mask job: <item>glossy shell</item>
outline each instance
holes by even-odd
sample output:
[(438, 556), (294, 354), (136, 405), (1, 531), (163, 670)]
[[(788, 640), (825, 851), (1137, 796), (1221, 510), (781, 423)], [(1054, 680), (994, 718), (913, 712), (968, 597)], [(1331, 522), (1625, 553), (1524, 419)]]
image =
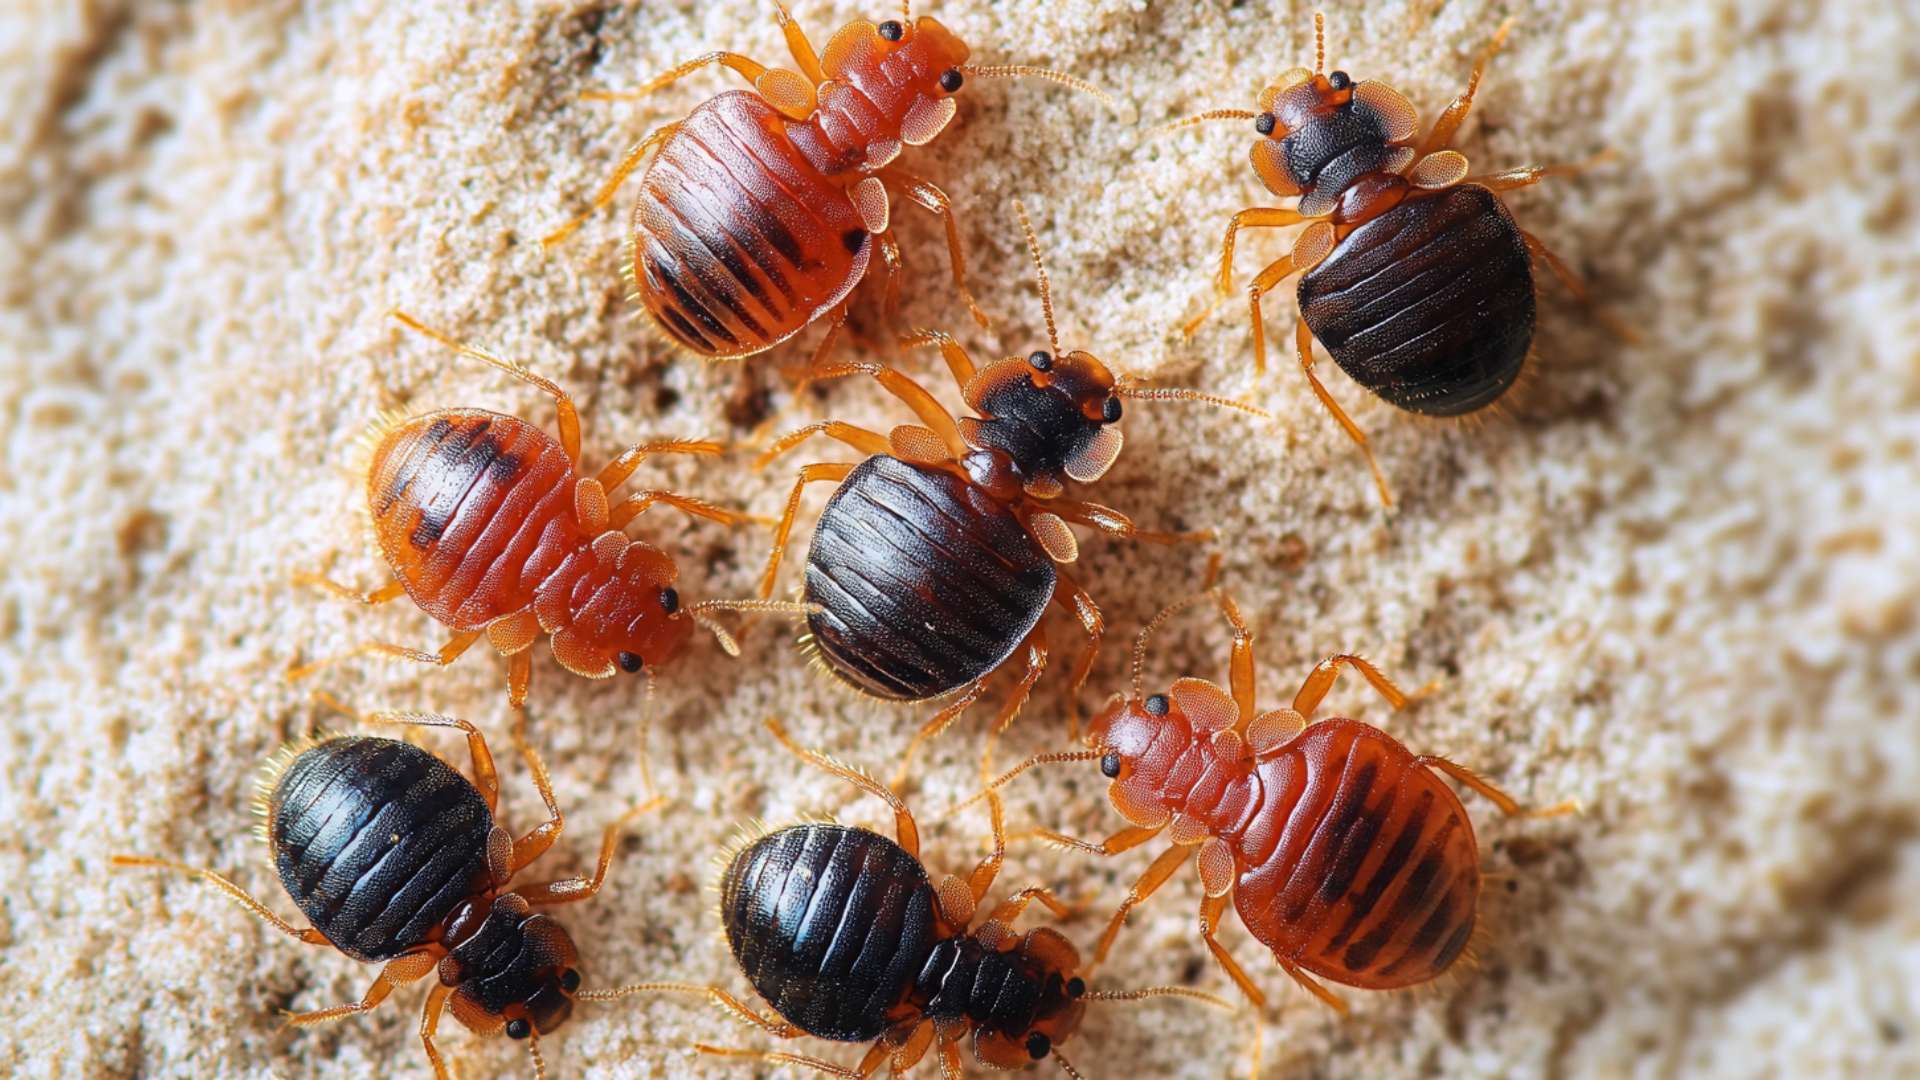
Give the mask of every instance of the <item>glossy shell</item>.
[(1379, 730), (1351, 720), (1327, 720), (1311, 726), (1255, 770), (1264, 803), (1233, 839), (1239, 871), (1233, 902), (1249, 930), (1277, 956), (1337, 982), (1373, 990), (1405, 987), (1432, 979), (1456, 961), (1471, 936), (1481, 884), (1477, 846), (1469, 817), (1451, 788), (1402, 745)]
[(887, 455), (875, 455), (858, 466), (836, 490), (816, 525), (806, 565), (805, 599), (825, 609), (809, 616), (808, 625), (821, 653), (836, 674), (870, 694), (893, 700), (925, 700), (963, 687), (993, 671), (1011, 655), (1037, 623), (1054, 592), (1057, 576), (1052, 561), (1010, 511), (971, 483), (943, 470), (917, 467)]
[(877, 1038), (889, 1025), (889, 1013), (906, 1000), (936, 943), (935, 892), (922, 865), (895, 842), (870, 831), (828, 824), (790, 826), (760, 838), (733, 857), (721, 886), (721, 917), (734, 958), (755, 988), (781, 1016), (813, 1036), (859, 1043)]
[(641, 302), (663, 332), (687, 348), (709, 357), (740, 357), (762, 351), (787, 339), (844, 299), (866, 272), (873, 244), (843, 180), (830, 178), (796, 148), (788, 133), (789, 121), (753, 92), (732, 90), (701, 104), (665, 142), (646, 171), (632, 221), (632, 272)]
[(277, 778), (266, 798), (267, 836), (279, 879), (298, 908), (341, 951), (362, 962), (392, 959), (427, 941), (460, 902), (489, 885), (488, 840), (495, 823), (479, 790), (434, 754), (399, 740), (343, 735), (320, 743), (298, 755)]
[(1343, 237), (1326, 259), (1300, 278), (1298, 289), (1299, 309), (1309, 328), (1351, 378), (1398, 407), (1426, 415), (1455, 417), (1493, 403), (1514, 382), (1523, 366), (1533, 334), (1536, 301), (1528, 250), (1510, 212), (1492, 192), (1477, 185), (1462, 185), (1406, 200)]
[(367, 487), (369, 517), (380, 550), (413, 601), (431, 616), (456, 629), (475, 629), (530, 604), (539, 583), (562, 563), (567, 553), (584, 542), (572, 515), (574, 471), (558, 441), (543, 430), (511, 416), (461, 408), (411, 418), (384, 432), (369, 464)]

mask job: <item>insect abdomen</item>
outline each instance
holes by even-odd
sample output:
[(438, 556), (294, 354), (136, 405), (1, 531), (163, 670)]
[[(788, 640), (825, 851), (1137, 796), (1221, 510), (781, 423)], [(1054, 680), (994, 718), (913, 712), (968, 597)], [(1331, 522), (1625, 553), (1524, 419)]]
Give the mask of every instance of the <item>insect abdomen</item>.
[(642, 303), (664, 332), (690, 349), (709, 357), (742, 357), (765, 350), (789, 338), (844, 299), (864, 274), (870, 257), (870, 236), (844, 187), (828, 179), (794, 146), (786, 119), (754, 93), (731, 90), (697, 107), (665, 142), (647, 170), (632, 222), (632, 274)]
[(1403, 746), (1376, 729), (1349, 719), (1317, 722), (1279, 754), (1258, 764), (1265, 803), (1246, 829), (1233, 838), (1240, 870), (1234, 903), (1251, 932), (1280, 958), (1340, 983), (1372, 990), (1422, 983), (1447, 969), (1465, 947), (1473, 928), (1480, 885), (1478, 854), (1470, 821), (1452, 790)]
[(887, 1025), (889, 1011), (905, 1000), (935, 943), (935, 892), (922, 865), (892, 840), (865, 830), (825, 823), (787, 827), (756, 840), (732, 859), (722, 883), (721, 916), (734, 957), (757, 991), (786, 1019), (815, 1037), (860, 1043), (878, 1037)]
[(572, 516), (573, 469), (559, 443), (541, 429), (509, 416), (478, 410), (451, 410), (411, 419), (387, 434), (376, 450), (368, 475), (369, 511), (379, 546), (411, 598), (432, 616), (457, 629), (474, 629), (529, 604), (535, 587), (578, 539)]
[(363, 962), (391, 959), (426, 941), (456, 905), (490, 881), (486, 848), (494, 820), (477, 788), (430, 752), (398, 740), (344, 735), (317, 744), (294, 759), (276, 781), (267, 799), (268, 838), (281, 883), (308, 920), (342, 951)]
[(1519, 375), (1532, 337), (1536, 304), (1529, 255), (1519, 228), (1502, 202), (1490, 190), (1470, 183), (1406, 201), (1354, 229), (1337, 244), (1330, 255), (1301, 278), (1298, 289), (1300, 315), (1342, 368), (1356, 381), (1398, 407), (1427, 415), (1454, 416), (1472, 412), (1498, 399)]
[(871, 694), (893, 700), (925, 700), (962, 687), (994, 670), (1020, 645), (1042, 614), (1057, 581), (1053, 563), (1009, 510), (967, 481), (941, 470), (917, 467), (887, 455), (875, 455), (858, 466), (835, 492), (816, 525), (806, 566), (805, 599), (824, 608), (808, 617), (809, 627), (823, 655), (837, 674)]

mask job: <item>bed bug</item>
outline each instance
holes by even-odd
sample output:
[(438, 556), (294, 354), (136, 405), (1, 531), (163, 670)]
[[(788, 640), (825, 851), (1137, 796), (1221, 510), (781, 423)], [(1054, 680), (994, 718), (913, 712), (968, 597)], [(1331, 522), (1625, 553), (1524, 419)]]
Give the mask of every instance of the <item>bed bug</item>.
[[(1101, 855), (1114, 855), (1165, 836), (1173, 842), (1136, 882), (1099, 941), (1093, 967), (1104, 961), (1129, 913), (1194, 859), (1202, 885), (1201, 928), (1207, 947), (1251, 1001), (1264, 1006), (1265, 996), (1215, 937), (1229, 903), (1285, 972), (1328, 1005), (1345, 1012), (1345, 1001), (1314, 978), (1366, 989), (1395, 989), (1429, 981), (1448, 969), (1465, 951), (1475, 925), (1482, 878), (1472, 821), (1443, 776), (1459, 781), (1510, 815), (1550, 816), (1576, 811), (1573, 802), (1533, 811), (1461, 765), (1435, 755), (1417, 755), (1379, 728), (1348, 718), (1312, 719), (1342, 669), (1353, 668), (1397, 710), (1408, 698), (1372, 664), (1349, 653), (1330, 656), (1314, 667), (1287, 708), (1257, 711), (1253, 636), (1229, 595), (1212, 589), (1168, 607), (1145, 626), (1134, 643), (1132, 692), (1115, 695), (1089, 726), (1089, 751), (1039, 755), (993, 781), (988, 791), (1035, 764), (1095, 760), (1109, 784), (1109, 801), (1130, 825), (1096, 846), (1044, 829), (1037, 834), (1060, 845)], [(1145, 650), (1150, 633), (1179, 610), (1211, 596), (1233, 629), (1230, 690), (1200, 678), (1178, 678), (1165, 693), (1144, 693)]]
[(966, 286), (959, 227), (950, 200), (937, 186), (895, 164), (904, 147), (928, 144), (957, 114), (956, 96), (971, 78), (1028, 75), (1059, 82), (1113, 103), (1105, 94), (1072, 76), (1024, 65), (970, 64), (970, 48), (933, 17), (914, 18), (903, 1), (899, 20), (849, 22), (818, 55), (783, 3), (775, 3), (777, 20), (798, 70), (768, 68), (738, 53), (712, 52), (677, 66), (632, 93), (594, 97), (643, 97), (709, 65), (724, 65), (754, 86), (719, 94), (642, 139), (622, 161), (587, 213), (544, 239), (552, 246), (613, 199), (628, 176), (647, 163), (632, 220), (625, 270), (635, 297), (661, 332), (677, 344), (708, 358), (742, 358), (775, 347), (822, 318), (829, 328), (813, 354), (818, 367), (846, 319), (848, 297), (873, 266), (876, 246), (885, 275), (889, 319), (896, 301), (900, 253), (891, 228), (891, 205), (900, 195), (943, 219), (953, 280), (976, 320), (989, 325)]
[[(1267, 360), (1261, 298), (1287, 277), (1300, 273), (1295, 341), (1298, 360), (1314, 394), (1365, 455), (1384, 504), (1393, 500), (1364, 434), (1328, 393), (1315, 373), (1312, 342), (1316, 337), (1351, 378), (1395, 407), (1433, 417), (1458, 417), (1486, 408), (1502, 396), (1521, 374), (1533, 337), (1536, 295), (1530, 260), (1539, 258), (1578, 299), (1587, 299), (1586, 287), (1539, 239), (1519, 227), (1498, 194), (1585, 166), (1531, 166), (1472, 176), (1466, 156), (1447, 147), (1472, 105), (1485, 66), (1504, 41), (1511, 22), (1502, 25), (1474, 64), (1466, 90), (1448, 105), (1424, 139), (1415, 140), (1419, 113), (1401, 94), (1379, 81), (1354, 82), (1343, 70), (1325, 74), (1323, 19), (1316, 13), (1316, 69), (1290, 69), (1260, 93), (1257, 111), (1219, 109), (1168, 125), (1167, 130), (1215, 119), (1252, 120), (1257, 136), (1250, 155), (1254, 171), (1274, 196), (1299, 196), (1293, 209), (1254, 207), (1237, 212), (1226, 231), (1214, 303), (1232, 294), (1234, 245), (1239, 230), (1307, 224), (1287, 254), (1260, 271), (1248, 288), (1257, 371), (1264, 372)], [(1190, 336), (1213, 309), (1211, 305), (1185, 328)], [(1631, 340), (1632, 332), (1609, 321), (1615, 332)]]
[(895, 815), (897, 841), (867, 829), (822, 822), (799, 824), (750, 837), (725, 858), (720, 888), (720, 917), (733, 957), (757, 993), (780, 1017), (767, 1017), (721, 987), (669, 982), (642, 983), (592, 995), (607, 998), (637, 993), (699, 994), (777, 1038), (811, 1037), (873, 1046), (854, 1069), (801, 1055), (699, 1045), (700, 1052), (802, 1066), (840, 1077), (898, 1076), (933, 1052), (945, 1078), (961, 1077), (963, 1038), (979, 1063), (1012, 1070), (1051, 1057), (1071, 1076), (1080, 1077), (1058, 1048), (1077, 1031), (1088, 1002), (1179, 996), (1233, 1008), (1214, 996), (1174, 986), (1105, 993), (1088, 989), (1076, 948), (1059, 932), (1045, 927), (1018, 933), (1013, 924), (1033, 900), (1062, 916), (1071, 910), (1044, 887), (1026, 887), (992, 908), (978, 928), (972, 924), (1001, 867), (1006, 843), (999, 795), (989, 792), (994, 848), (965, 878), (950, 874), (937, 885), (920, 859), (918, 824), (899, 796), (864, 773), (795, 744), (776, 721), (767, 722), (774, 737), (803, 760), (886, 802)]
[(860, 464), (819, 463), (802, 468), (777, 529), (759, 595), (770, 598), (803, 491), (817, 480), (839, 482), (815, 528), (807, 560), (804, 593), (811, 646), (830, 671), (849, 686), (883, 700), (911, 703), (951, 697), (917, 735), (912, 746), (934, 736), (983, 694), (987, 677), (1019, 656), (1025, 669), (993, 730), (1010, 724), (1049, 659), (1040, 619), (1051, 601), (1071, 611), (1088, 642), (1072, 675), (1077, 690), (1092, 666), (1104, 624), (1097, 604), (1063, 569), (1078, 558), (1078, 544), (1068, 522), (1091, 526), (1110, 535), (1157, 543), (1199, 541), (1212, 534), (1143, 531), (1117, 509), (1066, 497), (1067, 482), (1092, 483), (1105, 475), (1123, 448), (1123, 400), (1189, 400), (1267, 415), (1249, 405), (1184, 389), (1142, 387), (1115, 375), (1085, 350), (1061, 353), (1047, 277), (1026, 211), (1016, 203), (1036, 272), (1050, 349), (1001, 360), (980, 371), (952, 336), (919, 330), (906, 343), (938, 346), (973, 415), (956, 420), (925, 388), (901, 372), (875, 364), (833, 366), (818, 373), (823, 377), (867, 373), (912, 409), (923, 425), (902, 425), (885, 435), (835, 420), (812, 423), (779, 439), (760, 457), (760, 467), (818, 433), (870, 455)]
[(610, 498), (646, 458), (658, 453), (718, 454), (720, 444), (696, 440), (662, 440), (629, 447), (594, 475), (579, 475), (580, 423), (571, 397), (555, 383), (521, 366), (427, 328), (407, 314), (395, 313), (400, 322), (551, 395), (557, 405), (559, 438), (513, 416), (477, 409), (446, 409), (415, 416), (387, 415), (365, 436), (367, 513), (375, 542), (395, 579), (366, 593), (317, 575), (301, 573), (296, 579), (366, 605), (382, 604), (404, 595), (455, 633), (437, 652), (376, 641), (288, 672), (292, 679), (354, 655), (382, 655), (445, 666), (483, 638), (509, 660), (509, 701), (518, 710), (527, 698), (535, 641), (547, 634), (553, 656), (570, 672), (593, 679), (654, 669), (679, 657), (697, 623), (706, 626), (730, 655), (738, 652), (730, 636), (707, 613), (713, 610), (767, 608), (763, 602), (711, 600), (684, 605), (675, 586), (678, 565), (666, 550), (625, 535), (624, 527), (656, 503), (731, 526), (748, 517), (669, 490), (644, 490), (614, 505)]
[(381, 713), (364, 721), (457, 729), (466, 735), (472, 764), (472, 782), (435, 754), (403, 740), (348, 734), (298, 741), (277, 752), (261, 775), (255, 809), (281, 884), (311, 925), (298, 928), (216, 871), (149, 857), (114, 855), (115, 866), (160, 868), (202, 878), (279, 931), (304, 943), (330, 946), (356, 961), (384, 965), (360, 1002), (287, 1016), (294, 1026), (315, 1025), (374, 1010), (397, 988), (434, 974), (439, 978), (424, 1003), (420, 1035), (437, 1079), (450, 1077), (435, 1038), (444, 1009), (475, 1034), (527, 1040), (539, 1076), (545, 1075), (537, 1043), (569, 1018), (581, 987), (577, 948), (565, 928), (544, 909), (588, 899), (601, 890), (622, 830), (634, 817), (664, 805), (660, 798), (635, 807), (606, 828), (594, 874), (514, 888), (512, 879), (550, 849), (565, 825), (541, 760), (525, 743), (520, 746), (549, 818), (516, 840), (495, 819), (499, 780), (484, 736), (466, 720), (422, 713)]

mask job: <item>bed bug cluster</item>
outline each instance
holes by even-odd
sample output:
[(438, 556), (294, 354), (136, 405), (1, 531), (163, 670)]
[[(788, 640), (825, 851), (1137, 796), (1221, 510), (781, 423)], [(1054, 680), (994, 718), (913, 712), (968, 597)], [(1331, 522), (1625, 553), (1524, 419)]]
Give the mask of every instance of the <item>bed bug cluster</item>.
[[(951, 1080), (969, 1064), (1012, 1070), (1047, 1061), (1079, 1078), (1063, 1049), (1102, 1003), (1176, 997), (1233, 1011), (1233, 1002), (1184, 986), (1111, 989), (1095, 981), (1133, 910), (1194, 866), (1201, 940), (1258, 1021), (1270, 1005), (1269, 968), (1343, 1013), (1341, 987), (1384, 991), (1428, 983), (1461, 964), (1481, 923), (1481, 849), (1456, 783), (1510, 815), (1537, 814), (1484, 778), (1355, 718), (1315, 718), (1342, 671), (1355, 672), (1395, 710), (1409, 698), (1371, 662), (1339, 650), (1311, 668), (1288, 705), (1261, 708), (1251, 626), (1209, 565), (1202, 590), (1161, 610), (1134, 638), (1131, 681), (1081, 725), (1078, 704), (1108, 628), (1075, 526), (1108, 540), (1205, 547), (1213, 533), (1139, 526), (1130, 514), (1084, 497), (1121, 459), (1135, 404), (1181, 402), (1237, 410), (1252, 442), (1272, 417), (1228, 394), (1149, 385), (1081, 347), (1063, 348), (1040, 240), (1015, 200), (1047, 334), (1028, 350), (983, 363), (950, 331), (898, 328), (905, 273), (891, 213), (901, 199), (941, 222), (954, 291), (981, 328), (953, 200), (911, 167), (912, 149), (943, 136), (974, 80), (1024, 75), (1112, 101), (1075, 76), (1018, 63), (979, 64), (961, 37), (928, 15), (849, 22), (817, 50), (783, 4), (773, 4), (792, 68), (716, 50), (613, 98), (644, 99), (710, 66), (749, 84), (714, 95), (640, 139), (583, 213), (544, 238), (556, 246), (637, 180), (624, 267), (635, 300), (660, 338), (703, 359), (742, 359), (818, 335), (798, 375), (806, 384), (873, 379), (906, 414), (887, 432), (828, 417), (772, 439), (752, 467), (766, 470), (817, 436), (857, 458), (800, 465), (785, 503), (764, 516), (663, 487), (620, 492), (655, 455), (691, 455), (720, 470), (726, 446), (695, 434), (642, 439), (591, 473), (583, 467), (580, 411), (560, 384), (397, 312), (398, 322), (551, 398), (556, 429), (472, 406), (379, 417), (363, 440), (364, 516), (390, 580), (367, 589), (310, 571), (296, 581), (368, 606), (406, 598), (451, 635), (436, 648), (377, 641), (289, 666), (296, 680), (360, 656), (449, 665), (482, 640), (505, 660), (513, 740), (548, 816), (517, 837), (496, 816), (499, 782), (487, 740), (472, 722), (424, 712), (354, 713), (360, 725), (453, 730), (467, 738), (470, 776), (415, 742), (358, 732), (304, 738), (276, 753), (263, 773), (256, 810), (275, 875), (307, 926), (287, 920), (228, 876), (170, 860), (120, 855), (113, 862), (198, 876), (282, 933), (380, 968), (360, 1001), (287, 1017), (301, 1027), (375, 1010), (397, 989), (428, 980), (418, 1032), (435, 1077), (452, 1075), (438, 1036), (445, 1011), (472, 1033), (526, 1042), (536, 1076), (547, 1074), (541, 1047), (583, 1002), (693, 994), (776, 1043), (802, 1038), (864, 1047), (852, 1064), (783, 1049), (696, 1044), (688, 1050), (850, 1078), (902, 1074), (929, 1059)], [(1315, 373), (1315, 340), (1355, 382), (1400, 409), (1436, 418), (1475, 414), (1499, 404), (1525, 368), (1537, 315), (1533, 266), (1539, 262), (1584, 300), (1579, 279), (1511, 214), (1499, 195), (1573, 168), (1527, 166), (1477, 174), (1452, 143), (1509, 28), (1501, 25), (1457, 96), (1422, 135), (1417, 109), (1387, 84), (1326, 70), (1324, 24), (1316, 15), (1314, 66), (1279, 75), (1250, 109), (1214, 109), (1160, 130), (1231, 118), (1253, 127), (1252, 172), (1285, 207), (1249, 207), (1228, 222), (1211, 293), (1233, 295), (1235, 239), (1246, 228), (1300, 227), (1290, 249), (1246, 285), (1255, 373), (1266, 368), (1263, 300), (1297, 274), (1296, 357), (1312, 394), (1363, 453), (1384, 504), (1392, 495), (1367, 439)], [(915, 717), (891, 784), (795, 743), (778, 720), (766, 725), (783, 751), (886, 804), (894, 835), (819, 820), (749, 831), (720, 858), (719, 921), (739, 978), (619, 981), (599, 972), (555, 911), (600, 896), (623, 830), (644, 814), (676, 812), (654, 789), (640, 725), (641, 792), (606, 827), (593, 874), (516, 884), (562, 838), (564, 819), (524, 718), (540, 641), (563, 670), (595, 680), (653, 674), (730, 663), (742, 650), (721, 617), (802, 620), (804, 650), (830, 679)], [(1085, 956), (1060, 929), (1016, 927), (1034, 902), (1067, 923), (1076, 912), (1049, 886), (1024, 887), (988, 907), (1009, 842), (1001, 790), (1029, 770), (1066, 763), (1097, 767), (1122, 826), (1097, 842), (1032, 825), (1070, 860), (1158, 847)], [(982, 699), (1002, 672), (1014, 683), (1000, 695), (980, 767), (991, 849), (968, 873), (930, 873), (903, 791), (917, 750)], [(657, 505), (727, 528), (771, 527), (767, 563), (755, 596), (686, 599), (677, 554), (627, 531)], [(1177, 613), (1209, 603), (1232, 632), (1226, 687), (1191, 674), (1149, 686), (1149, 637)], [(991, 777), (990, 755), (1048, 669), (1065, 665), (1066, 743)], [(841, 357), (852, 297), (872, 277), (898, 354), (858, 361)], [(780, 573), (813, 484), (833, 485), (806, 542), (801, 579), (782, 600)], [(1071, 665), (1057, 664), (1045, 617), (1055, 607), (1073, 628)], [(1267, 956), (1249, 962), (1219, 938), (1232, 913)], [(938, 357), (955, 404), (906, 368)], [(703, 627), (719, 646), (685, 658)]]

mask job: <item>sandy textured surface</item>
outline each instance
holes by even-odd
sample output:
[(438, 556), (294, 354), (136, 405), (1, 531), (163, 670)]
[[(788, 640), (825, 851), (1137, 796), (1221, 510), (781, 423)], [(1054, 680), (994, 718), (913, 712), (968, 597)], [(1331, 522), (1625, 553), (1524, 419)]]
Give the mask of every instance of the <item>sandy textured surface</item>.
[[(1501, 16), (1519, 16), (1462, 145), (1485, 168), (1621, 152), (1617, 166), (1517, 195), (1512, 203), (1648, 340), (1623, 348), (1555, 288), (1545, 290), (1535, 382), (1511, 419), (1465, 429), (1409, 422), (1332, 372), (1329, 387), (1373, 434), (1403, 504), (1383, 517), (1357, 457), (1290, 371), (1253, 386), (1243, 316), (1220, 317), (1188, 344), (1172, 328), (1198, 302), (1225, 218), (1260, 195), (1237, 124), (1145, 144), (1095, 104), (1041, 83), (976, 84), (947, 136), (911, 159), (960, 204), (994, 335), (973, 330), (944, 280), (936, 226), (903, 210), (912, 321), (955, 329), (983, 356), (1032, 349), (1040, 326), (1009, 203), (1029, 201), (1054, 271), (1066, 335), (1127, 372), (1259, 398), (1279, 413), (1277, 429), (1177, 406), (1133, 408), (1128, 453), (1094, 495), (1152, 523), (1223, 530), (1227, 579), (1259, 626), (1263, 698), (1278, 701), (1321, 653), (1363, 649), (1409, 685), (1445, 680), (1429, 701), (1391, 721), (1356, 682), (1331, 703), (1479, 768), (1526, 800), (1584, 799), (1584, 818), (1508, 823), (1472, 799), (1493, 889), (1479, 968), (1418, 994), (1362, 995), (1341, 1019), (1292, 990), (1236, 924), (1225, 938), (1276, 996), (1268, 1076), (1914, 1075), (1920, 1071), (1920, 626), (1920, 149), (1920, 29), (1907, 3), (1697, 3), (1499, 6), (1461, 0), (1416, 28), (1399, 3), (1332, 13), (1330, 61), (1395, 85), (1433, 117)], [(623, 86), (708, 47), (781, 57), (764, 2), (533, 3), (510, 15), (459, 4), (29, 3), (0, 16), (0, 358), (1, 689), (8, 704), (0, 782), (0, 1072), (37, 1077), (422, 1076), (411, 989), (372, 1017), (293, 1034), (275, 1014), (355, 999), (373, 973), (331, 952), (291, 944), (193, 882), (103, 868), (111, 851), (163, 852), (227, 870), (288, 915), (247, 813), (253, 768), (285, 737), (336, 722), (280, 676), (287, 665), (374, 635), (428, 645), (444, 632), (405, 604), (369, 613), (288, 587), (302, 567), (375, 583), (344, 464), (357, 431), (384, 405), (483, 405), (551, 422), (539, 397), (390, 324), (394, 305), (529, 362), (579, 395), (591, 461), (653, 434), (749, 435), (752, 403), (730, 408), (738, 372), (672, 358), (632, 323), (616, 275), (619, 216), (609, 211), (551, 258), (531, 241), (578, 207), (633, 138), (724, 84), (704, 75), (644, 105), (579, 103), (581, 89)], [(664, 675), (656, 751), (680, 804), (623, 846), (610, 893), (568, 915), (591, 982), (678, 976), (740, 989), (704, 894), (709, 855), (736, 821), (835, 807), (873, 825), (883, 817), (769, 747), (757, 726), (770, 712), (852, 760), (889, 767), (916, 717), (857, 703), (808, 671), (781, 633), (760, 632), (732, 664), (704, 644)], [(1028, 60), (1076, 71), (1136, 103), (1145, 122), (1251, 99), (1264, 78), (1311, 56), (1310, 9), (1265, 4), (949, 1), (935, 10), (989, 61)], [(571, 828), (542, 866), (556, 877), (587, 865), (597, 831), (635, 796), (636, 683), (587, 684), (540, 660), (533, 713)], [(546, 1050), (561, 1076), (737, 1077), (783, 1071), (696, 1059), (678, 1045), (758, 1038), (693, 1001), (583, 1008)], [(1218, 1077), (1239, 1061), (1240, 1029), (1207, 1009), (1163, 1002), (1096, 1009), (1069, 1051), (1089, 1077)], [(447, 672), (356, 662), (315, 681), (359, 706), (439, 708), (502, 731), (504, 664), (481, 648)], [(1197, 580), (1205, 554), (1084, 539), (1082, 571), (1120, 638)], [(1193, 932), (1197, 885), (1185, 877), (1148, 907), (1101, 978), (1115, 987), (1172, 981), (1225, 991)], [(660, 516), (641, 528), (682, 550), (689, 598), (750, 591), (765, 539)], [(1091, 766), (1014, 787), (1013, 817), (1095, 836), (1116, 824)], [(1151, 852), (1109, 864), (1023, 847), (1004, 882), (1052, 881), (1108, 910)], [(690, 491), (772, 512), (791, 472), (753, 478), (740, 457), (658, 473)], [(1197, 614), (1166, 635), (1152, 675), (1224, 675), (1225, 633)], [(884, 426), (903, 415), (864, 386), (780, 407), (782, 427), (828, 413)], [(520, 1050), (449, 1026), (445, 1044), (467, 1077), (529, 1073)], [(973, 728), (941, 742), (918, 805), (931, 814), (968, 781)], [(1060, 679), (1045, 681), (1003, 758), (1062, 741)], [(931, 829), (926, 854), (936, 871), (971, 865), (985, 841), (972, 814)], [(524, 768), (505, 759), (506, 808), (524, 826), (536, 810)], [(798, 14), (821, 41), (856, 8), (802, 0)], [(1088, 700), (1124, 681), (1124, 648), (1102, 657)], [(1242, 275), (1285, 239), (1251, 242)]]

